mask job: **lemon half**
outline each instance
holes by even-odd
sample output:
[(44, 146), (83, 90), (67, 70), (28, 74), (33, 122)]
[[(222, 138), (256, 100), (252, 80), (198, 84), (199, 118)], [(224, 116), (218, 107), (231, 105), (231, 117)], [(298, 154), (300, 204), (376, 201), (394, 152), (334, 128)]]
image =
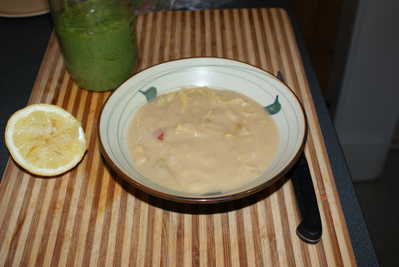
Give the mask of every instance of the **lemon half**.
[(87, 149), (85, 135), (80, 123), (75, 117), (65, 110), (58, 106), (46, 104), (33, 104), (15, 112), (10, 118), (7, 123), (5, 133), (5, 139), (6, 145), (12, 157), (21, 167), (34, 174), (42, 176), (55, 176), (63, 173), (75, 167), (82, 159)]

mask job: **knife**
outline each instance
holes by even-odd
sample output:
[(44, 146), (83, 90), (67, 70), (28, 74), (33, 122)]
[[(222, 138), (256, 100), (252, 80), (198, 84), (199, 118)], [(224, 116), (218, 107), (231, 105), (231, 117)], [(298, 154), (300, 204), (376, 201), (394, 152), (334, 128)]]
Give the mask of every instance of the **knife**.
[(298, 226), (296, 230), (297, 235), (303, 240), (308, 243), (315, 244), (321, 239), (322, 231), (322, 227), (320, 215), (316, 196), (311, 177), (308, 164), (305, 155), (303, 154), (298, 161), (298, 162), (293, 168), (291, 172), (291, 178), (293, 185), (299, 209), (301, 214), (302, 220)]
[[(307, 160), (304, 153), (303, 153), (298, 161), (291, 170), (289, 174), (293, 183), (293, 185), (299, 209), (302, 219), (296, 230), (298, 237), (304, 241), (311, 244), (315, 244), (320, 241), (322, 233), (322, 228), (321, 219), (316, 196), (310, 172)], [(284, 78), (281, 72), (277, 71), (276, 77), (284, 83)]]

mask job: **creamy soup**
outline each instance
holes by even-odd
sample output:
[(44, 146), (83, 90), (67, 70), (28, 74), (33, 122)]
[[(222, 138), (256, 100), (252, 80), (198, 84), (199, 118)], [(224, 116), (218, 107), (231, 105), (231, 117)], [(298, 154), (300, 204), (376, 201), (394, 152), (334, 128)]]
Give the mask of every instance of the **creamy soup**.
[(137, 111), (131, 123), (127, 140), (134, 166), (146, 177), (156, 183), (165, 187), (182, 192), (203, 194), (207, 193), (228, 191), (249, 183), (265, 171), (275, 156), (279, 140), (277, 128), (271, 116), (267, 114), (262, 106), (245, 96), (235, 92), (226, 90), (217, 90), (203, 87), (183, 89), (156, 97), (153, 101), (146, 104)]

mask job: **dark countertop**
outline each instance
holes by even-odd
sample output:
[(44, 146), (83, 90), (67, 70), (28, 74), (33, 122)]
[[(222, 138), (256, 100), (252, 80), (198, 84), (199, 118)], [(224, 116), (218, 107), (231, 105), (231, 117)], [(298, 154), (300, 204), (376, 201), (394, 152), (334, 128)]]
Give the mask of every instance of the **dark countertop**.
[[(0, 18), (0, 31), (2, 35), (2, 42), (0, 42), (0, 57), (1, 61), (0, 68), (0, 88), (2, 95), (0, 102), (0, 114), (1, 118), (0, 127), (1, 132), (4, 133), (6, 123), (10, 115), (17, 110), (25, 106), (28, 100), (50, 36), (52, 28), (49, 14), (36, 17), (12, 19)], [(295, 18), (292, 18), (298, 42), (305, 67), (306, 73), (309, 80), (320, 123), (329, 155), (339, 194), (352, 242), (356, 257), (359, 266), (378, 266), (376, 255), (368, 233), (358, 201), (356, 197), (349, 172), (323, 97), (313, 70), (297, 25)], [(0, 172), (4, 171), (9, 155), (2, 137), (0, 147)]]

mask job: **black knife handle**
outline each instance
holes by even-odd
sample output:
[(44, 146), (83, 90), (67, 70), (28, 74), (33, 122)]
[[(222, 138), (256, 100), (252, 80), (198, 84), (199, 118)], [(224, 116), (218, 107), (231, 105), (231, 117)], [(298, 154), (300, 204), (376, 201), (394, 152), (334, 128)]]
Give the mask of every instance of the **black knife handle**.
[(302, 217), (302, 221), (298, 226), (296, 231), (299, 237), (306, 242), (313, 244), (317, 243), (321, 239), (322, 231), (322, 227), (320, 215), (317, 200), (312, 181), (311, 176), (309, 169), (308, 164), (304, 155), (302, 155), (296, 166), (295, 165), (293, 169), (291, 175), (299, 209)]

